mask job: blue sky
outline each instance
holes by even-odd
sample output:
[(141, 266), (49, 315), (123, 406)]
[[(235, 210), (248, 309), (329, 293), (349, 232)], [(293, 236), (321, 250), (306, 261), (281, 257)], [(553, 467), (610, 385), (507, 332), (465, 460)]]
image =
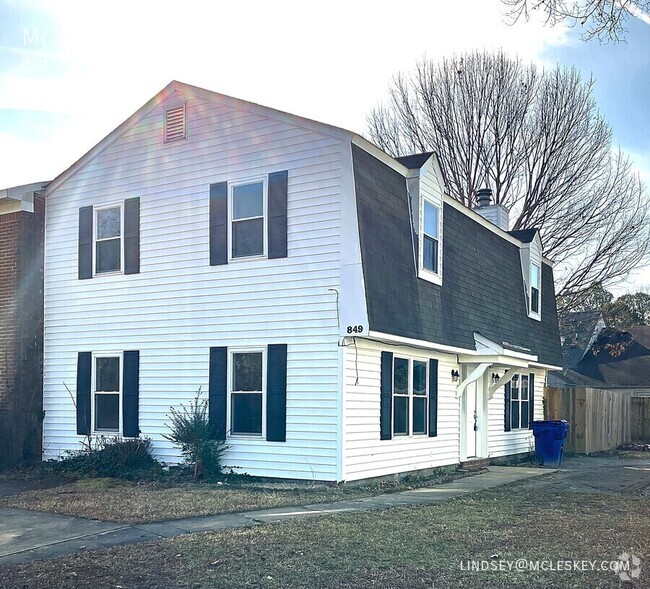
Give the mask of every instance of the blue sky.
[[(374, 0), (329, 0), (324, 4), (277, 0), (249, 0), (239, 3), (185, 1), (115, 0), (0, 0), (0, 188), (51, 179), (63, 171), (168, 83), (172, 78), (363, 133), (367, 113), (384, 95), (392, 74), (412, 69), (416, 61), (474, 49), (504, 49), (511, 54), (544, 65), (576, 65), (587, 78), (592, 72), (596, 80), (595, 95), (604, 117), (614, 126), (616, 144), (632, 155), (644, 179), (650, 184), (650, 24), (631, 19), (626, 44), (610, 45), (579, 41), (579, 31), (562, 26), (551, 28), (538, 21), (505, 25), (500, 0), (413, 1), (397, 9), (384, 9)], [(641, 276), (642, 282), (650, 284), (650, 276)]]

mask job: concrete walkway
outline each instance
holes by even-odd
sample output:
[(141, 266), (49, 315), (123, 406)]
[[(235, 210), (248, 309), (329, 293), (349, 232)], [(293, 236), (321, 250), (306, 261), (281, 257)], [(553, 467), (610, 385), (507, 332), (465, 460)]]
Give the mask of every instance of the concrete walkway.
[(127, 525), (11, 508), (0, 508), (0, 566), (71, 554), (83, 550), (92, 550), (177, 536), (190, 533), (246, 527), (288, 520), (299, 517), (312, 517), (347, 512), (384, 509), (399, 506), (430, 504), (465, 494), (547, 474), (555, 471), (544, 469), (490, 466), (487, 472), (441, 484), (408, 491), (332, 503), (260, 510), (238, 513), (199, 517), (137, 525)]

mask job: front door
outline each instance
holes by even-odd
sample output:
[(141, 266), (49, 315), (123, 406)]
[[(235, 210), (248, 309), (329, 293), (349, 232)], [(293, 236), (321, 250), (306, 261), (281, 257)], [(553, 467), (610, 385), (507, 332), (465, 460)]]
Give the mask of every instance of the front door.
[(467, 386), (465, 394), (466, 402), (465, 422), (466, 442), (465, 451), (466, 458), (472, 458), (477, 456), (478, 415), (477, 390), (477, 383), (473, 382)]

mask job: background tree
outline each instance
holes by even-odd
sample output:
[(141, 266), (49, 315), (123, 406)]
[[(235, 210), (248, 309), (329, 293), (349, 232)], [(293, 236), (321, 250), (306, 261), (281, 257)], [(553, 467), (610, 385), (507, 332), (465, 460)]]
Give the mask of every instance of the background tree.
[(561, 22), (568, 22), (572, 26), (580, 25), (583, 29), (583, 40), (589, 40), (595, 37), (601, 41), (612, 41), (616, 42), (623, 40), (626, 32), (625, 24), (630, 16), (638, 18), (650, 23), (650, 0), (505, 0), (501, 0), (507, 7), (507, 13), (513, 24), (521, 18), (528, 20), (532, 12), (542, 13), (548, 24), (553, 26)]
[(623, 327), (628, 327), (650, 325), (650, 294), (640, 292), (623, 295), (611, 302), (605, 304), (602, 309), (605, 322), (608, 326)]
[(475, 52), (456, 58), (419, 62), (411, 75), (397, 74), (389, 88), (388, 103), (372, 110), (368, 117), (370, 138), (392, 156), (434, 150), (440, 161), (449, 194), (470, 207), (477, 189), (490, 186), (495, 200), (510, 209), (511, 229), (538, 227), (542, 233), (544, 254), (555, 260), (556, 291), (561, 312), (574, 308), (592, 284), (612, 285), (624, 279), (631, 270), (644, 262), (650, 249), (650, 224), (647, 194), (627, 155), (612, 150), (612, 130), (599, 113), (592, 95), (593, 80), (583, 81), (576, 69), (556, 68), (547, 72), (500, 53)]

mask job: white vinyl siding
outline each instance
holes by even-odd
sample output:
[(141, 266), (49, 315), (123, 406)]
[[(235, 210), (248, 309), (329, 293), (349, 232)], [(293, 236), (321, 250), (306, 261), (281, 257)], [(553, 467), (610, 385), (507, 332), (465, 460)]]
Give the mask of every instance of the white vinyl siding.
[[(337, 478), (339, 395), (339, 357), (336, 297), (330, 289), (340, 288), (341, 158), (349, 158), (349, 146), (340, 139), (215, 101), (190, 97), (187, 102), (187, 140), (165, 144), (161, 141), (164, 107), (160, 105), (48, 195), (45, 266), (44, 458), (55, 458), (79, 447), (73, 402), (63, 384), (75, 391), (77, 352), (140, 349), (139, 425), (143, 436), (152, 438), (155, 456), (170, 463), (179, 460), (178, 450), (164, 439), (170, 407), (189, 403), (200, 386), (207, 397), (210, 346), (258, 349), (274, 343), (287, 343), (287, 442), (275, 443), (251, 436), (230, 442), (223, 462), (238, 472), (261, 476), (332, 480)], [(248, 259), (243, 263), (209, 266), (209, 188), (212, 183), (262, 177), (279, 170), (288, 170), (288, 257), (280, 260)], [(78, 208), (109, 205), (127, 197), (140, 197), (140, 237), (141, 273), (132, 275), (104, 275), (101, 280), (80, 281), (77, 277)]]
[[(344, 480), (356, 480), (459, 463), (459, 445), (460, 427), (459, 402), (455, 395), (455, 386), (451, 382), (451, 370), (458, 367), (453, 356), (401, 346), (390, 346), (358, 338), (355, 346), (344, 347)], [(392, 351), (395, 357), (423, 359), (434, 358), (439, 359), (438, 414), (438, 434), (435, 438), (422, 435), (410, 436), (395, 436), (390, 440), (380, 440), (380, 411), (381, 351)]]
[[(504, 431), (505, 408), (504, 387), (499, 387), (488, 404), (488, 453), (490, 457), (504, 456), (528, 452), (534, 450), (534, 439), (532, 429), (513, 429), (508, 432)], [(541, 369), (522, 370), (522, 373), (527, 374), (533, 373), (535, 377), (534, 390), (534, 416), (536, 420), (543, 419), (543, 402), (545, 375), (545, 371)]]

